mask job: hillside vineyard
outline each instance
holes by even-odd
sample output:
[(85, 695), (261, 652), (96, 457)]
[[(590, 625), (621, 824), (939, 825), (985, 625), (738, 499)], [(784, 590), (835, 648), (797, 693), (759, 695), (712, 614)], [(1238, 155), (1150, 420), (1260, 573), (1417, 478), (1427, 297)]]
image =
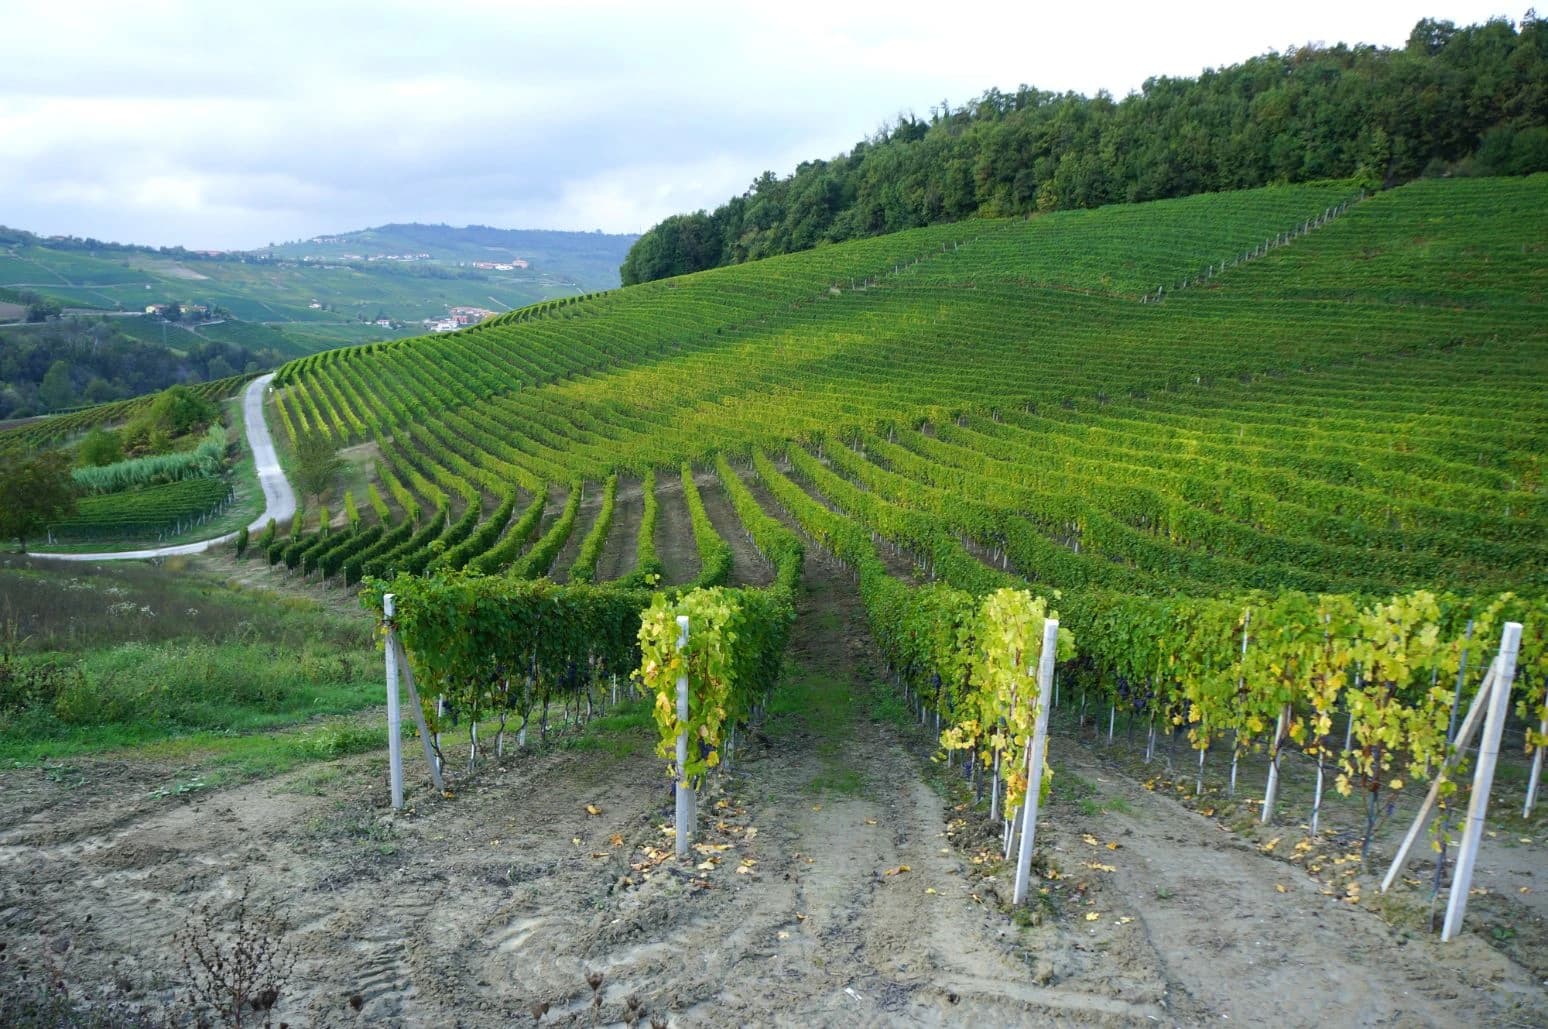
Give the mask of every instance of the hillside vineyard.
[[(1307, 675), (1338, 693), (1379, 670), (1359, 646), (1409, 648), (1383, 695), (1424, 712), (1401, 742), (1417, 763), (1445, 727), (1443, 704), (1419, 691), (1420, 668), (1455, 676), (1464, 621), (1527, 620), (1519, 712), (1535, 723), (1543, 689), (1542, 602), (1548, 543), (1540, 467), (1548, 421), (1541, 397), (1548, 329), (1548, 176), (1521, 179), (1426, 181), (1370, 196), (1346, 182), (1275, 188), (1021, 219), (941, 225), (648, 284), (514, 314), (452, 336), (331, 351), (283, 367), (277, 406), (285, 432), (376, 443), (380, 485), (353, 531), (276, 532), (258, 541), (269, 562), (352, 582), (430, 571), (641, 585), (663, 570), (655, 549), (658, 487), (681, 480), (701, 569), (669, 572), (666, 583), (708, 586), (740, 581), (694, 486), (696, 468), (713, 496), (731, 499), (744, 531), (772, 513), (789, 521), (859, 574), (878, 644), (902, 675), (933, 683), (924, 702), (952, 720), (951, 669), (915, 645), (947, 619), (928, 583), (980, 596), (1011, 585), (1054, 597), (1082, 655), (1075, 672), (1110, 696), (1192, 727), (1198, 747), (1226, 728), (1251, 739), (1287, 700), (1305, 703), (1305, 682), (1281, 697), (1273, 678)], [(617, 652), (547, 656), (571, 670), (539, 688), (571, 690), (576, 666), (627, 670), (628, 634)], [(1345, 646), (1322, 673), (1285, 670), (1292, 649), (1313, 635)], [(1271, 674), (1248, 686), (1239, 650), (1255, 609)], [(610, 531), (635, 534), (634, 559), (598, 575), (598, 559)], [(620, 482), (647, 495), (641, 523), (612, 526)], [(612, 602), (637, 611), (645, 596), (631, 588)], [(792, 586), (800, 573), (786, 561), (778, 582)], [(1293, 719), (1290, 735), (1304, 738), (1310, 715)], [(783, 647), (782, 628), (757, 645)]]

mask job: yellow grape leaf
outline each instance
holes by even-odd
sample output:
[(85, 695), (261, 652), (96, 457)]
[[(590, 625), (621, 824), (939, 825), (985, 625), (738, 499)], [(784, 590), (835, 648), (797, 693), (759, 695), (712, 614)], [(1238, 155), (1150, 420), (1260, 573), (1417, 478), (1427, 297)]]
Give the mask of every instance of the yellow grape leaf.
[(1109, 842), (1105, 844), (1106, 849), (1116, 851), (1120, 845), (1116, 842)]
[(1403, 789), (1404, 783), (1401, 778), (1395, 778), (1390, 781), (1389, 786), (1390, 789), (1395, 791)]
[(730, 800), (723, 798), (716, 802), (715, 807), (716, 810), (724, 810), (730, 807)]
[(924, 892), (928, 895), (935, 895), (939, 892), (935, 888), (931, 887), (927, 887)]
[(1122, 926), (1131, 923), (1134, 919), (1130, 916), (1123, 916), (1116, 920), (1115, 924)]
[(710, 858), (695, 866), (698, 871), (712, 871), (717, 865), (716, 859)]
[(1265, 853), (1271, 853), (1277, 846), (1282, 839), (1279, 837), (1275, 837), (1260, 845), (1259, 850)]
[(1088, 913), (1084, 916), (1086, 921), (1096, 921), (1102, 917), (1100, 912), (1093, 911)]
[(884, 872), (884, 875), (889, 876), (893, 876), (911, 871), (910, 867), (907, 865), (900, 865), (892, 869), (889, 869)]
[(1518, 889), (1521, 894), (1532, 894), (1532, 888), (1528, 886), (1523, 886)]
[(790, 935), (788, 931), (781, 930), (777, 932), (777, 939), (783, 941), (789, 939)]
[(753, 874), (755, 870), (751, 867), (746, 865), (741, 865), (736, 868), (736, 873), (743, 875)]
[(593, 803), (589, 803), (585, 805), (585, 812), (591, 816), (598, 816), (602, 813), (602, 809)]
[(749, 858), (744, 858), (740, 862), (741, 866), (750, 868), (756, 866), (758, 862), (757, 859)]
[(1200, 808), (1200, 814), (1206, 817), (1211, 817), (1215, 814), (1216, 808), (1211, 807)]
[(1081, 835), (1082, 841), (1092, 846), (1100, 846), (1100, 841), (1092, 835), (1088, 833)]
[(869, 826), (873, 826), (877, 824), (877, 819), (873, 818), (865, 818), (865, 824)]
[(1106, 872), (1115, 872), (1115, 866), (1098, 862), (1088, 862), (1083, 862), (1084, 866), (1090, 869)]
[(1276, 883), (1275, 888), (1277, 892), (1283, 894), (1287, 892), (1287, 887), (1280, 883)]
[(572, 844), (578, 846), (582, 843), (582, 839), (578, 836), (574, 836), (576, 837), (572, 837)]
[(618, 833), (614, 833), (608, 838), (609, 845), (615, 847), (622, 846), (624, 842), (622, 835)]

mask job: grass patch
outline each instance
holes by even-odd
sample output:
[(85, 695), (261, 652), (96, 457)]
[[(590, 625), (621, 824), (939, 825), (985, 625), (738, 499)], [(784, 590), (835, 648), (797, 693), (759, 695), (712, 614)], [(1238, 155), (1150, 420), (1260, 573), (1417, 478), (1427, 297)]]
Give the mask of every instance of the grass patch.
[[(243, 746), (228, 741), (280, 728), (359, 711), (381, 702), (381, 657), (372, 642), (368, 617), (343, 617), (308, 599), (285, 598), (237, 587), (174, 566), (116, 565), (67, 567), (11, 558), (0, 569), (0, 763), (32, 765), (76, 755), (192, 739), (198, 747), (223, 738), (222, 749), (233, 754)], [(326, 758), (366, 747), (361, 737), (339, 729), (311, 732), (275, 745), (297, 759)]]

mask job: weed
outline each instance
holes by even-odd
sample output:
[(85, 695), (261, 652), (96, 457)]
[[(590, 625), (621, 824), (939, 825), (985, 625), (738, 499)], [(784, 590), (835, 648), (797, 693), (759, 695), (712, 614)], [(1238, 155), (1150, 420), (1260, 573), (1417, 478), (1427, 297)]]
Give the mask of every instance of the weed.
[(295, 964), (295, 954), (285, 939), (289, 926), (270, 903), (260, 908), (250, 904), (250, 882), (243, 886), (229, 924), (218, 918), (212, 901), (195, 905), (186, 923), (173, 938), (181, 950), (183, 969), (189, 984), (188, 1005), (197, 1012), (213, 1011), (237, 1029), (241, 1027), (248, 1010), (265, 1019), (278, 1000)]

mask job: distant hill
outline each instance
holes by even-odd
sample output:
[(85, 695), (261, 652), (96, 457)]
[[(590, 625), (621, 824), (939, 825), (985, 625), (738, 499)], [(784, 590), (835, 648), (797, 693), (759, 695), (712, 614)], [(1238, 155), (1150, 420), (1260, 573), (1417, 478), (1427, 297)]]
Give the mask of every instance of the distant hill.
[(337, 260), (427, 254), (431, 263), (460, 265), (522, 261), (527, 266), (516, 270), (557, 276), (573, 282), (585, 292), (614, 288), (620, 284), (619, 266), (638, 236), (584, 232), (508, 229), (477, 226), (456, 227), (410, 223), (394, 224), (282, 244), (253, 253), (298, 259), (317, 258)]
[[(36, 414), (271, 366), (287, 359), (339, 346), (420, 335), (461, 307), (497, 312), (619, 286), (618, 268), (635, 236), (409, 224), (384, 226), (249, 252), (216, 253), (105, 242), (91, 238), (49, 237), (0, 226), (0, 418)], [(63, 363), (51, 390), (42, 385), (54, 364)]]

